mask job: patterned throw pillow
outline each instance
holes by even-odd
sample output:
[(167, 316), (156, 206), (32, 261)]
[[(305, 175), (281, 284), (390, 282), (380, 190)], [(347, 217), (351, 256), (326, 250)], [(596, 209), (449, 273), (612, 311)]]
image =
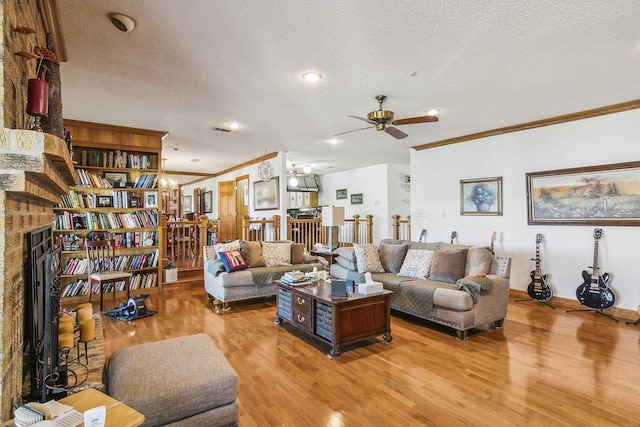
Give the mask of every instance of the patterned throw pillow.
[(355, 243), (353, 244), (357, 267), (359, 273), (371, 272), (372, 273), (383, 273), (384, 270), (381, 264), (377, 248), (372, 244), (359, 244)]
[(240, 251), (241, 247), (240, 246), (240, 242), (239, 240), (235, 240), (227, 243), (220, 243), (215, 246), (216, 253), (217, 252), (225, 252), (229, 251), (236, 250)]
[(429, 276), (434, 252), (433, 250), (409, 249), (404, 259), (404, 261), (397, 276), (424, 280)]
[(263, 253), (265, 260), (265, 265), (269, 267), (287, 265), (291, 265), (291, 242), (262, 242)]
[(228, 273), (233, 271), (245, 269), (247, 268), (247, 264), (245, 262), (239, 250), (231, 250), (233, 251), (220, 252), (218, 253), (221, 261), (225, 268)]

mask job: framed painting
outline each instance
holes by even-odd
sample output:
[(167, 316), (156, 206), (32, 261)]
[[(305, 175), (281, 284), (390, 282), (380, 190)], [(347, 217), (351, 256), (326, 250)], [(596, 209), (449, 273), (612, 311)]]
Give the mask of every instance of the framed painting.
[(183, 196), (182, 203), (182, 209), (184, 213), (190, 213), (193, 211), (192, 202), (192, 196), (188, 195), (190, 196)]
[(254, 210), (273, 210), (279, 208), (279, 180), (277, 176), (268, 181), (258, 181), (254, 182)]
[(113, 184), (116, 183), (121, 183), (123, 187), (124, 185), (128, 180), (128, 173), (126, 172), (104, 172), (103, 175), (106, 180)]
[(213, 196), (213, 192), (212, 191), (208, 191), (203, 193), (203, 212), (206, 213), (212, 213), (213, 211), (212, 200)]
[(351, 204), (363, 204), (363, 193), (354, 193), (356, 194), (351, 194), (351, 200), (350, 198)]
[(337, 189), (336, 192), (336, 199), (347, 199), (348, 195), (348, 193), (347, 189)]
[(460, 215), (492, 215), (497, 216), (502, 215), (502, 177), (492, 177), (490, 178), (484, 178), (460, 180)]
[(96, 198), (96, 206), (99, 207), (112, 207), (113, 203), (113, 201), (112, 196), (98, 195)]
[(640, 162), (622, 163), (526, 173), (528, 216), (528, 224), (571, 225), (608, 225), (629, 226), (640, 225)]

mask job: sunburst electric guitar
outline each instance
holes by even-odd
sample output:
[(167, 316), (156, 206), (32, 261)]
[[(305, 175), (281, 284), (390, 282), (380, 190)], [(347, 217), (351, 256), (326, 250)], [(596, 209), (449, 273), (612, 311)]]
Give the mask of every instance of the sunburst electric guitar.
[(450, 238), (450, 243), (452, 244), (454, 243), (454, 239), (458, 238), (457, 237), (457, 231), (452, 231)]
[(607, 287), (610, 277), (609, 273), (605, 273), (600, 276), (598, 274), (598, 243), (603, 233), (602, 229), (594, 229), (594, 256), (591, 274), (584, 269), (582, 273), (584, 283), (579, 286), (576, 291), (577, 298), (581, 304), (594, 309), (605, 309), (613, 306), (615, 299), (614, 293)]
[(543, 240), (544, 236), (540, 233), (536, 235), (536, 247), (535, 268), (536, 269), (530, 272), (531, 281), (527, 289), (529, 297), (540, 302), (547, 302), (552, 296), (552, 290), (547, 283), (547, 274), (542, 274), (540, 264), (541, 264), (540, 257), (539, 247)]

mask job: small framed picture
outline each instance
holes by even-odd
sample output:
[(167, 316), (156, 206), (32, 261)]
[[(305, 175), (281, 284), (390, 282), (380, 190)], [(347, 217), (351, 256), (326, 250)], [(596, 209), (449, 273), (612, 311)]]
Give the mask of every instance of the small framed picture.
[(354, 193), (356, 194), (351, 194), (351, 204), (363, 204), (363, 193)]
[(491, 177), (489, 178), (467, 179), (460, 180), (460, 215), (502, 215), (502, 177)]
[(131, 196), (129, 202), (129, 207), (134, 208), (140, 207), (142, 206), (142, 202), (141, 197), (133, 196)]
[(336, 199), (347, 199), (348, 196), (346, 195), (348, 194), (347, 189), (337, 189), (336, 192)]
[(203, 212), (206, 213), (212, 213), (213, 211), (212, 201), (213, 195), (213, 191), (208, 191), (203, 193)]
[(117, 186), (113, 186), (116, 187), (124, 187), (125, 184), (128, 180), (128, 173), (126, 172), (104, 172), (104, 178), (113, 184), (116, 183), (121, 183), (121, 185)]
[(147, 208), (157, 208), (158, 206), (158, 201), (157, 199), (158, 193), (154, 191), (147, 191), (149, 192), (144, 192), (144, 207)]
[(112, 207), (113, 203), (113, 201), (112, 196), (108, 196), (99, 195), (96, 199), (96, 206), (99, 207)]
[(183, 209), (182, 209), (184, 213), (191, 213), (192, 211), (192, 196), (188, 195), (190, 196), (183, 196), (183, 200), (182, 205), (183, 205)]

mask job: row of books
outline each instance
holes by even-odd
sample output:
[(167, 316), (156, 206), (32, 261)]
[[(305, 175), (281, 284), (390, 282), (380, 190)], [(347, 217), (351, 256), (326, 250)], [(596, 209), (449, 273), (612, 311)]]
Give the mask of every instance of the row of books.
[(157, 174), (144, 174), (139, 176), (133, 184), (133, 188), (142, 188), (151, 189), (156, 188), (158, 176)]
[(67, 261), (67, 263), (63, 269), (61, 274), (68, 275), (75, 275), (86, 274), (88, 270), (89, 260), (85, 258), (72, 258)]
[[(113, 258), (111, 267), (109, 268), (118, 271), (135, 270), (145, 268), (157, 267), (159, 253), (157, 249), (156, 251), (137, 255), (123, 255)], [(62, 270), (62, 274), (67, 275), (79, 275), (87, 273), (90, 261), (85, 258), (70, 258)], [(98, 260), (94, 260), (94, 269), (98, 269), (100, 261)]]
[[(158, 278), (157, 273), (145, 273), (143, 274), (136, 274), (132, 276), (130, 283), (130, 290), (149, 288), (152, 288), (158, 285)], [(63, 289), (61, 293), (62, 297), (87, 296), (89, 286), (88, 281), (84, 279), (80, 279), (67, 284)], [(112, 292), (114, 288), (118, 291), (125, 291), (125, 281), (103, 285), (103, 293), (107, 293)], [(97, 294), (99, 285), (95, 284), (92, 287), (92, 293)]]
[(98, 175), (91, 173), (84, 169), (76, 169), (76, 182), (77, 186), (81, 187), (98, 188), (114, 188), (110, 181)]
[(157, 210), (141, 210), (128, 213), (117, 213), (111, 212), (107, 213), (85, 212), (84, 213), (64, 211), (54, 213), (54, 221), (55, 229), (60, 230), (83, 229), (95, 230), (102, 229), (127, 228), (150, 228), (157, 227), (158, 223), (158, 214)]
[(142, 232), (131, 232), (117, 233), (113, 235), (114, 240), (115, 242), (116, 248), (131, 248), (138, 247), (155, 246), (157, 241), (157, 232), (153, 231), (144, 231)]
[(151, 154), (133, 154), (119, 153), (125, 155), (121, 158), (125, 163), (116, 163), (118, 155), (115, 150), (105, 151), (105, 152), (80, 149), (73, 150), (73, 160), (82, 166), (89, 166), (111, 168), (153, 169), (158, 169), (157, 155)]
[[(98, 194), (80, 194), (72, 189), (69, 193), (61, 197), (61, 203), (56, 207), (67, 208), (98, 208), (102, 207), (127, 208), (141, 208), (145, 206), (144, 198), (129, 191), (115, 190), (111, 192), (111, 196)], [(155, 203), (152, 207), (158, 207)]]
[(59, 243), (62, 247), (64, 251), (71, 251), (84, 250), (85, 238), (74, 234), (62, 234), (58, 235)]

